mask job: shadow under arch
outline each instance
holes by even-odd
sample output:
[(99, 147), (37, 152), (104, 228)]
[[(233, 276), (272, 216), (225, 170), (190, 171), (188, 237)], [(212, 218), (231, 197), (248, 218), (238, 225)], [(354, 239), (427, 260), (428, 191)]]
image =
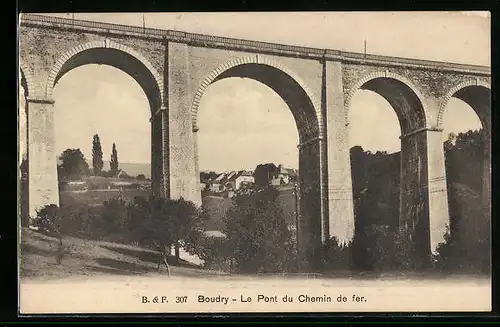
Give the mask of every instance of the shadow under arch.
[(390, 104), (397, 116), (401, 130), (400, 173), (399, 218), (398, 227), (400, 233), (407, 244), (411, 257), (418, 262), (429, 262), (431, 252), (430, 242), (428, 178), (427, 127), (429, 117), (425, 99), (416, 86), (403, 76), (386, 71), (372, 73), (360, 79), (353, 87), (347, 96), (345, 102), (345, 114), (346, 124), (348, 124), (348, 116), (350, 104), (357, 90), (369, 90), (381, 96)]
[[(249, 57), (225, 63), (209, 74), (201, 84), (196, 93), (191, 107), (193, 130), (198, 132), (198, 113), (200, 100), (208, 86), (222, 79), (235, 77), (252, 79), (267, 86), (276, 92), (288, 106), (294, 118), (300, 139), (299, 152), (299, 164), (300, 214), (298, 232), (299, 244), (299, 257), (303, 265), (307, 266), (310, 259), (313, 255), (313, 251), (318, 248), (321, 243), (322, 228), (323, 220), (328, 218), (324, 216), (323, 209), (325, 205), (325, 199), (322, 195), (323, 174), (322, 155), (323, 157), (321, 118), (320, 106), (302, 82), (290, 71), (274, 61), (253, 57)], [(195, 161), (197, 161), (197, 138), (195, 134)]]

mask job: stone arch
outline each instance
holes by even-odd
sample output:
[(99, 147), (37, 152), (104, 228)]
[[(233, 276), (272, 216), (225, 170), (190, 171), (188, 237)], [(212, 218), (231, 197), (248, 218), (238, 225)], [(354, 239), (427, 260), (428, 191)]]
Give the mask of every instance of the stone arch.
[[(418, 100), (422, 108), (422, 120), (423, 118), (422, 126), (418, 126), (421, 128), (426, 128), (428, 123), (429, 113), (425, 98), (419, 90), (410, 80), (405, 77), (395, 73), (388, 71), (377, 71), (379, 72), (374, 72), (367, 75), (358, 80), (352, 87), (346, 97), (344, 104), (344, 117), (346, 125), (350, 124), (349, 123), (348, 115), (350, 106), (352, 99), (357, 91), (363, 87), (367, 83), (371, 81), (379, 78), (388, 79), (392, 79), (397, 81), (408, 88), (414, 94)], [(405, 132), (402, 130), (403, 134)]]
[(321, 106), (319, 102), (304, 82), (297, 75), (280, 63), (274, 60), (256, 55), (257, 56), (249, 56), (232, 60), (224, 63), (208, 74), (207, 76), (200, 85), (194, 96), (191, 108), (192, 118), (192, 125), (194, 130), (198, 130), (198, 112), (201, 99), (208, 86), (212, 84), (222, 74), (230, 69), (241, 65), (250, 64), (255, 64), (268, 66), (276, 69), (284, 73), (301, 87), (309, 98), (314, 108), (316, 121), (320, 139), (324, 134), (322, 120)]
[(19, 78), (22, 80), (24, 77), (25, 86), (24, 84), (26, 95), (29, 96), (37, 95), (36, 88), (33, 77), (33, 75), (29, 66), (24, 62), (22, 58), (20, 58), (19, 61), (19, 67), (20, 73)]
[[(437, 121), (437, 127), (442, 128), (444, 117), (446, 110), (447, 105), (451, 98), (458, 92), (463, 89), (468, 87), (475, 86), (483, 87), (491, 91), (491, 85), (483, 80), (477, 79), (469, 79), (462, 82), (452, 87), (445, 95), (440, 102), (438, 110)], [(484, 125), (483, 117), (476, 112), (481, 120), (481, 123)], [(487, 128), (487, 125), (482, 127)], [(472, 109), (476, 110), (475, 108)]]
[[(107, 40), (89, 42), (74, 47), (63, 54), (53, 66), (49, 74), (46, 85), (45, 92), (47, 97), (51, 97), (53, 92), (54, 87), (60, 77), (65, 73), (63, 70), (64, 65), (77, 55), (86, 51), (94, 49), (113, 49), (130, 56), (139, 62), (151, 76), (155, 84), (154, 86), (157, 90), (159, 94), (159, 103), (156, 105), (160, 106), (164, 104), (164, 86), (163, 79), (161, 76), (149, 61), (141, 54), (129, 47), (113, 41)], [(150, 108), (153, 112), (160, 108)], [(148, 98), (152, 95), (147, 94)]]

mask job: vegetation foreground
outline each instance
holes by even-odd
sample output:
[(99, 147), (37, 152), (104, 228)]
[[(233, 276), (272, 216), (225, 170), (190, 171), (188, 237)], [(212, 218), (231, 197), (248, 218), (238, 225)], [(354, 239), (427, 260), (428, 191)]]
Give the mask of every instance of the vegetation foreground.
[[(117, 275), (128, 276), (150, 274), (157, 274), (166, 275), (166, 269), (164, 265), (158, 270), (157, 263), (161, 258), (161, 254), (155, 251), (136, 246), (104, 241), (88, 240), (76, 237), (65, 237), (65, 243), (67, 252), (64, 259), (59, 263), (55, 260), (58, 246), (58, 239), (27, 228), (21, 228), (21, 248), (20, 277), (24, 279), (51, 280), (79, 276)], [(195, 257), (182, 252), (179, 266), (170, 266), (172, 276), (203, 277), (216, 276), (222, 274), (213, 271), (199, 269), (200, 260)], [(169, 261), (173, 261), (174, 257), (169, 257)]]
[[(36, 274), (44, 270), (37, 266), (44, 266), (63, 271), (72, 265), (72, 261), (86, 258), (92, 262), (75, 263), (72, 273), (84, 271), (119, 273), (138, 273), (161, 270), (164, 265), (168, 276), (187, 264), (180, 258), (181, 251), (200, 258), (206, 271), (215, 270), (235, 275), (290, 274), (319, 272), (331, 276), (347, 270), (348, 274), (377, 275), (394, 272), (432, 276), (438, 273), (462, 273), (490, 275), (490, 259), (489, 210), (480, 201), (483, 163), (479, 160), (471, 160), (471, 156), (480, 157), (484, 134), (480, 131), (461, 134), (445, 142), (450, 222), (443, 243), (439, 244), (436, 254), (425, 265), (415, 259), (410, 245), (397, 228), (399, 188), (397, 169), (399, 159), (397, 155), (365, 152), (360, 146), (351, 149), (355, 222), (355, 236), (349, 244), (339, 244), (335, 238), (308, 254), (308, 268), (297, 260), (295, 233), (288, 225), (279, 201), (279, 192), (265, 180), (239, 190), (233, 196), (231, 206), (225, 213), (221, 227), (224, 237), (207, 236), (206, 221), (208, 217), (206, 209), (183, 199), (148, 198), (137, 196), (131, 201), (120, 197), (107, 200), (97, 206), (80, 203), (67, 203), (61, 206), (49, 205), (41, 209), (32, 220), (40, 233), (26, 232), (30, 236), (22, 238), (23, 276)], [(54, 261), (52, 265), (40, 258), (44, 256)], [(128, 246), (135, 246), (133, 256)], [(381, 172), (370, 175), (369, 171)]]

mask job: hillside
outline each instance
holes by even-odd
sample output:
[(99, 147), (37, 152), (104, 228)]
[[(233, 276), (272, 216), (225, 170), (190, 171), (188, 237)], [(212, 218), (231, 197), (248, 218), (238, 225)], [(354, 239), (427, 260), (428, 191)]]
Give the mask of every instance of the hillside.
[[(92, 276), (97, 275), (115, 275), (166, 274), (166, 270), (164, 265), (157, 271), (157, 261), (162, 258), (158, 252), (134, 246), (108, 242), (88, 240), (72, 237), (64, 237), (64, 243), (68, 248), (68, 253), (63, 259), (61, 264), (57, 265), (55, 259), (55, 251), (57, 247), (57, 240), (33, 230), (22, 228), (21, 233), (21, 249), (20, 278), (55, 279), (78, 275)], [(196, 257), (188, 254), (181, 250), (181, 266), (170, 266), (172, 276), (198, 277), (214, 275), (220, 275), (219, 273), (203, 270), (199, 266), (202, 262)], [(174, 261), (172, 256), (168, 261)]]

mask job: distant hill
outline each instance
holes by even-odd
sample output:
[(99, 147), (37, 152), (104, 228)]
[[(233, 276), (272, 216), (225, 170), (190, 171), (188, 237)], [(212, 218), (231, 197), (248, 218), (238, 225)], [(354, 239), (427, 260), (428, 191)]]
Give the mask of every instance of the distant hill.
[[(140, 174), (145, 174), (146, 178), (150, 178), (151, 176), (151, 165), (148, 163), (135, 163), (119, 162), (119, 168), (126, 172), (129, 175), (134, 177)], [(104, 164), (103, 169), (105, 170), (109, 170), (110, 166), (109, 161), (104, 161)], [(92, 167), (92, 161), (88, 161), (89, 167)]]

